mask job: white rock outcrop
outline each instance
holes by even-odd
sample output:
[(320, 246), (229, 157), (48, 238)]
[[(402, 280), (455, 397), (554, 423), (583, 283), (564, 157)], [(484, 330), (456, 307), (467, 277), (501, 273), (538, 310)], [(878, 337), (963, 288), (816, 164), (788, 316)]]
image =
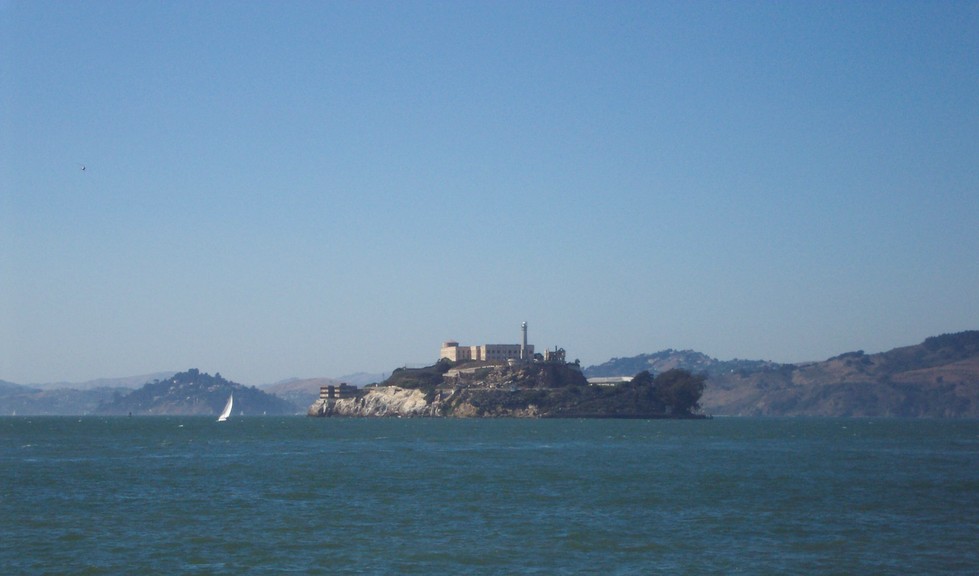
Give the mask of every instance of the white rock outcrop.
[(406, 389), (392, 386), (372, 388), (362, 395), (355, 398), (317, 400), (309, 409), (309, 415), (314, 416), (385, 417), (424, 417), (441, 416), (441, 395), (437, 396), (433, 402), (428, 401), (424, 392), (416, 389)]

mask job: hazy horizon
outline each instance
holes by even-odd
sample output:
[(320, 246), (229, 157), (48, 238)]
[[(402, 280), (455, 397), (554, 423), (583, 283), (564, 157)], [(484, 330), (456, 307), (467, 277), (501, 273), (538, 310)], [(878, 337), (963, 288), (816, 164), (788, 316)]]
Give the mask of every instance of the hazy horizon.
[[(299, 375), (285, 376), (270, 381), (254, 382), (244, 382), (217, 369), (204, 369), (197, 367), (188, 367), (177, 369), (155, 371), (137, 374), (104, 376), (80, 381), (29, 382), (13, 382), (0, 377), (0, 381), (27, 386), (39, 386), (47, 388), (58, 386), (92, 385), (115, 381), (132, 381), (124, 386), (139, 387), (156, 377), (183, 372), (194, 369), (213, 375), (220, 374), (230, 381), (249, 386), (269, 386), (304, 380), (331, 379), (339, 380), (363, 377), (386, 378), (393, 370), (406, 366), (412, 368), (424, 366), (426, 363), (413, 363), (399, 366), (393, 366), (386, 370), (368, 371), (359, 371), (342, 374)], [(779, 361), (768, 358), (725, 358), (717, 357), (699, 350), (687, 349), (666, 348), (659, 350), (652, 350), (625, 356), (615, 356), (590, 364), (582, 364), (583, 369), (601, 365), (613, 360), (670, 351), (702, 353), (719, 361), (743, 360), (748, 361)], [(806, 364), (810, 362), (822, 362), (838, 355), (859, 351), (855, 350), (842, 351), (829, 357), (793, 362), (782, 362), (786, 364)], [(891, 350), (870, 351), (859, 349), (860, 351), (870, 355)], [(896, 348), (921, 344), (922, 341), (901, 345)], [(141, 378), (147, 378), (144, 382)]]
[(523, 320), (537, 350), (559, 346), (585, 366), (668, 348), (696, 350), (720, 359), (759, 359), (790, 363), (819, 360), (852, 350), (879, 352), (979, 326), (979, 3), (544, 2), (76, 3), (5, 1), (0, 9), (0, 379), (18, 383), (73, 382), (194, 367), (252, 386), (284, 379), (385, 372), (401, 365), (434, 362), (445, 339), (469, 344), (518, 342)]

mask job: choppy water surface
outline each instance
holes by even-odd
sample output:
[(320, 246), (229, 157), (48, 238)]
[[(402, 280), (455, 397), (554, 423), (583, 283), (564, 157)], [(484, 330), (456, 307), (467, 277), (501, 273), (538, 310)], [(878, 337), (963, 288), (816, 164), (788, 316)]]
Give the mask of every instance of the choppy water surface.
[(287, 572), (306, 574), (872, 574), (979, 574), (979, 421), (716, 419), (708, 421), (584, 420), (431, 420), (240, 418), (219, 424), (208, 418), (42, 418), (0, 417), (0, 571), (6, 574), (262, 574)]

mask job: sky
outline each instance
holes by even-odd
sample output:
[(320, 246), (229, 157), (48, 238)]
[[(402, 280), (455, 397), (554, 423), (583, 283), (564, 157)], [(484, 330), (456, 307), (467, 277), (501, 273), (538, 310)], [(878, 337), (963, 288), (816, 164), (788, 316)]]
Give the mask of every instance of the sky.
[(20, 383), (74, 382), (195, 367), (249, 385), (431, 364), (445, 339), (467, 344), (519, 343), (521, 321), (538, 351), (561, 346), (584, 366), (669, 348), (692, 349), (720, 359), (819, 360), (848, 351), (881, 352), (940, 334), (979, 328), (979, 2), (507, 2), (249, 2), (0, 1), (0, 379)]

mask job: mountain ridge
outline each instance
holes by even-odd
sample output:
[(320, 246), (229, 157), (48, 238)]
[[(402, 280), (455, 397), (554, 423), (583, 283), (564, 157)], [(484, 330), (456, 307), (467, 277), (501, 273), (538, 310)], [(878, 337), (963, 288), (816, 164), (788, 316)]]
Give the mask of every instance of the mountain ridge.
[(705, 412), (719, 415), (974, 418), (979, 417), (979, 331), (967, 331), (926, 338), (923, 342), (869, 355), (861, 350), (841, 354), (823, 361), (792, 364), (746, 360), (721, 361), (698, 352), (669, 350), (626, 358), (615, 358), (601, 365), (585, 368), (586, 376), (633, 376), (629, 372), (637, 368), (646, 369), (656, 372), (674, 367), (707, 373), (708, 379), (702, 402)]

